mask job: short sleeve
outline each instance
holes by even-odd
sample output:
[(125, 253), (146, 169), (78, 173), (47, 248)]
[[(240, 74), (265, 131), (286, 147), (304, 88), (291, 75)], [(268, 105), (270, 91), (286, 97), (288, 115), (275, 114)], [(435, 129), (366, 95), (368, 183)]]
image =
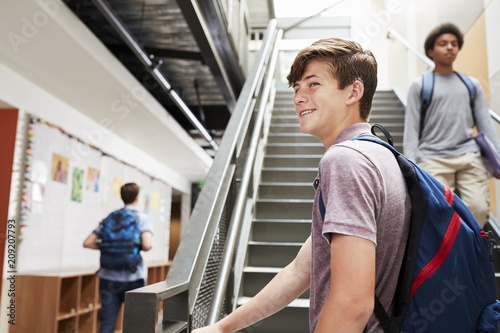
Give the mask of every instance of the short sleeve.
[(383, 190), (381, 174), (369, 158), (360, 152), (348, 146), (336, 145), (329, 150), (322, 161), (321, 168), (320, 182), (323, 193), (323, 198), (326, 210), (323, 228), (323, 236), (329, 241), (331, 232), (361, 237), (369, 240), (376, 244), (377, 234), (376, 222), (383, 200)]
[(141, 233), (148, 232), (149, 232), (153, 233), (153, 229), (152, 222), (150, 216), (143, 213), (139, 213), (140, 215), (140, 229)]

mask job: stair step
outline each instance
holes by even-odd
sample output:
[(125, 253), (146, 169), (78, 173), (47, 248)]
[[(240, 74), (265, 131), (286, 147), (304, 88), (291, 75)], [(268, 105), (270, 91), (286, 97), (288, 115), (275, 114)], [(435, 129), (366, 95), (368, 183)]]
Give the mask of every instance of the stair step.
[(304, 242), (262, 242), (248, 241), (247, 258), (247, 265), (251, 266), (266, 267), (284, 267), (294, 260)]
[(387, 101), (381, 101), (377, 102), (372, 103), (372, 114), (373, 112), (392, 113), (400, 113), (404, 114), (405, 110), (404, 106), (398, 102), (397, 101), (393, 102)]
[(275, 121), (294, 122), (298, 122), (298, 118), (295, 112), (295, 110), (293, 114), (280, 114), (274, 115), (273, 113), (272, 120)]
[(277, 133), (269, 133), (268, 138), (268, 144), (273, 143), (293, 143), (297, 144), (308, 143), (321, 143), (317, 138), (311, 135), (305, 134), (299, 131), (300, 132), (285, 133), (287, 132)]
[(320, 160), (323, 155), (279, 155), (274, 154), (270, 155), (265, 155), (264, 160), (264, 167), (317, 167)]
[(308, 223), (310, 224), (311, 223), (311, 219), (310, 218), (308, 219), (254, 219), (253, 222), (260, 223)]
[[(286, 307), (277, 313), (245, 329), (245, 332), (262, 333), (284, 333), (309, 332), (309, 308), (305, 304), (299, 304), (298, 302), (294, 302), (288, 307)], [(265, 304), (261, 305), (265, 307)], [(240, 304), (238, 299), (238, 304)]]
[[(309, 300), (307, 299), (296, 299), (287, 306), (287, 307), (296, 308), (300, 308), (309, 309)], [(249, 301), (252, 298), (250, 297), (241, 297), (239, 298), (238, 299), (238, 305), (242, 305)]]
[(282, 203), (287, 204), (294, 204), (309, 203), (313, 203), (313, 199), (257, 199), (256, 202), (259, 203), (267, 203), (278, 204)]
[(256, 204), (255, 213), (255, 218), (260, 219), (290, 219), (294, 218), (301, 219), (307, 219), (311, 217), (311, 215), (313, 204), (313, 200), (300, 200), (292, 199), (285, 201), (276, 200), (271, 202), (271, 199), (266, 199), (266, 201), (259, 200)]
[(283, 268), (284, 267), (261, 267), (249, 266), (245, 266), (243, 270), (244, 273), (258, 273), (275, 274), (279, 273)]
[(294, 124), (271, 124), (269, 128), (269, 133), (302, 133), (300, 130), (300, 125), (298, 122)]
[(262, 182), (259, 184), (258, 195), (260, 199), (273, 199), (277, 198), (286, 199), (310, 199), (314, 197), (315, 191), (312, 185), (312, 182)]
[(324, 146), (320, 143), (299, 143), (301, 144), (293, 143), (268, 143), (266, 147), (266, 153), (271, 155), (278, 154), (299, 154), (304, 155), (313, 154), (323, 154), (326, 150)]
[(274, 108), (272, 112), (272, 116), (271, 119), (276, 117), (285, 116), (295, 117), (295, 118), (298, 123), (298, 119), (295, 110), (293, 106), (288, 107), (288, 106), (279, 108)]
[(268, 242), (260, 241), (249, 241), (248, 243), (249, 245), (262, 246), (277, 246), (296, 247), (301, 247), (303, 244), (303, 242), (284, 242), (270, 241), (272, 242), (266, 241)]
[(272, 182), (270, 181), (279, 182), (308, 182), (312, 184), (317, 175), (317, 167), (299, 167), (295, 168), (289, 167), (263, 167), (261, 175), (261, 182)]
[(404, 115), (395, 114), (395, 115), (376, 114), (372, 114), (370, 117), (370, 123), (377, 123), (381, 124), (385, 126), (389, 124), (394, 124), (403, 125), (404, 123)]
[(262, 222), (254, 222), (252, 225), (252, 242), (262, 242), (266, 243), (270, 242), (289, 243), (304, 243), (310, 235), (311, 229), (311, 220), (306, 223), (294, 223), (296, 222), (288, 223), (276, 223), (270, 222), (266, 223)]
[(297, 121), (298, 122), (280, 123), (271, 123), (270, 127), (273, 128), (289, 128), (300, 127), (300, 123)]
[[(253, 297), (269, 283), (282, 268), (274, 268), (274, 267), (270, 270), (266, 270), (266, 267), (261, 267), (261, 270), (253, 270), (249, 271), (244, 269), (243, 278), (245, 282), (241, 297)], [(308, 290), (299, 296), (299, 299), (304, 299), (309, 300), (310, 296), (309, 290)]]

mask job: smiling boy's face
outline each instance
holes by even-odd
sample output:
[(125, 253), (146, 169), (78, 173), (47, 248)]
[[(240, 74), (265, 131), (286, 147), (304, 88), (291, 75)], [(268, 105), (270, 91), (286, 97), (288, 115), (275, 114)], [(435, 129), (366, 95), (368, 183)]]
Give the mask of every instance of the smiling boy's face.
[(307, 65), (301, 78), (293, 86), (295, 93), (293, 100), (296, 112), (300, 122), (301, 132), (315, 136), (323, 142), (328, 141), (331, 136), (339, 133), (338, 127), (342, 125), (347, 116), (346, 103), (348, 96), (349, 89), (340, 90), (338, 87), (338, 81), (335, 79), (322, 61), (314, 60)]

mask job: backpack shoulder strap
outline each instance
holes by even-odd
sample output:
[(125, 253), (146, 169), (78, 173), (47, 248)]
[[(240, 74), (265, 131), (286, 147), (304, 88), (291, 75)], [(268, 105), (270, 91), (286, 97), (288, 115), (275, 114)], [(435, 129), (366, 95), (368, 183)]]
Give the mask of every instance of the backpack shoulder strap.
[(463, 73), (456, 71), (455, 72), (455, 73), (463, 82), (467, 87), (469, 92), (470, 102), (471, 109), (474, 110), (474, 103), (476, 95), (476, 88), (475, 86), (469, 77)]
[[(421, 104), (421, 111), (420, 128), (419, 135), (421, 135), (424, 125), (426, 113), (432, 99), (434, 83), (434, 71), (427, 71), (422, 76)], [(470, 102), (471, 109), (473, 114), (474, 122), (475, 124), (474, 109), (474, 103), (476, 95), (476, 87), (468, 76), (461, 72), (455, 70), (455, 73), (462, 81), (467, 87), (469, 92)]]
[(396, 158), (398, 164), (405, 180), (409, 194), (412, 208), (409, 234), (396, 288), (393, 313), (389, 315), (377, 300), (375, 302), (375, 313), (381, 324), (385, 333), (392, 332), (400, 332), (402, 324), (407, 312), (410, 298), (410, 292), (414, 274), (415, 265), (417, 257), (416, 255), (420, 241), (420, 237), (427, 208), (427, 204), (424, 198), (422, 187), (416, 170), (417, 166), (415, 165), (388, 143), (380, 139), (366, 136), (355, 138), (355, 140), (360, 140), (369, 141), (380, 144), (391, 150)]
[(420, 123), (419, 136), (420, 138), (424, 125), (426, 113), (432, 99), (433, 90), (434, 84), (434, 71), (428, 71), (423, 74), (422, 77), (421, 103), (421, 114)]
[(377, 143), (384, 146), (393, 152), (394, 155), (397, 156), (401, 154), (393, 147), (391, 143), (386, 142), (381, 139), (375, 137), (367, 136), (361, 136), (353, 139), (351, 140), (354, 140), (371, 141), (372, 142)]
[(427, 71), (429, 72), (425, 72), (422, 76), (422, 80), (421, 101), (421, 109), (424, 113), (425, 112), (429, 106), (432, 99), (433, 90), (434, 84), (434, 72), (432, 71)]

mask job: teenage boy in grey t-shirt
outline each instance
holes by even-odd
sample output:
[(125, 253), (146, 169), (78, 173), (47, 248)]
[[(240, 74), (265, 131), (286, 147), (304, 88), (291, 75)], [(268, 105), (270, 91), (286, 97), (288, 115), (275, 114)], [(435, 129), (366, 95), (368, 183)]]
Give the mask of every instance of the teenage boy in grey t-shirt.
[[(252, 299), (218, 322), (205, 328), (197, 329), (192, 333), (218, 333), (235, 332), (260, 320), (283, 308), (311, 287), (309, 331), (319, 333), (352, 332), (362, 332), (365, 327), (371, 332), (383, 332), (373, 314), (375, 293), (388, 311), (392, 301), (407, 237), (410, 212), (409, 197), (403, 177), (395, 158), (388, 149), (374, 143), (349, 140), (361, 135), (369, 135), (370, 126), (367, 122), (377, 82), (377, 64), (372, 52), (363, 49), (358, 43), (341, 39), (331, 38), (318, 41), (298, 53), (287, 79), (296, 92), (293, 100), (302, 132), (318, 137), (327, 150), (319, 165), (318, 181), (314, 182), (317, 189), (313, 210), (312, 233), (300, 250), (295, 259)], [(325, 221), (321, 217), (318, 206), (319, 187), (323, 192), (323, 197), (326, 208)]]
[(431, 102), (428, 108), (421, 129), (421, 103), (422, 77), (416, 78), (409, 88), (405, 119), (404, 142), (404, 154), (416, 162), (434, 177), (453, 191), (457, 189), (461, 198), (473, 214), (479, 224), (484, 225), (489, 218), (489, 175), (480, 155), (479, 148), (474, 139), (474, 125), (492, 141), (496, 149), (500, 153), (500, 143), (490, 117), (488, 104), (478, 79), (470, 78), (476, 89), (473, 111), (468, 88), (453, 69), (453, 64), (463, 44), (463, 35), (455, 25), (447, 23), (437, 27), (430, 32), (425, 41), (426, 55), (434, 61), (434, 84)]

